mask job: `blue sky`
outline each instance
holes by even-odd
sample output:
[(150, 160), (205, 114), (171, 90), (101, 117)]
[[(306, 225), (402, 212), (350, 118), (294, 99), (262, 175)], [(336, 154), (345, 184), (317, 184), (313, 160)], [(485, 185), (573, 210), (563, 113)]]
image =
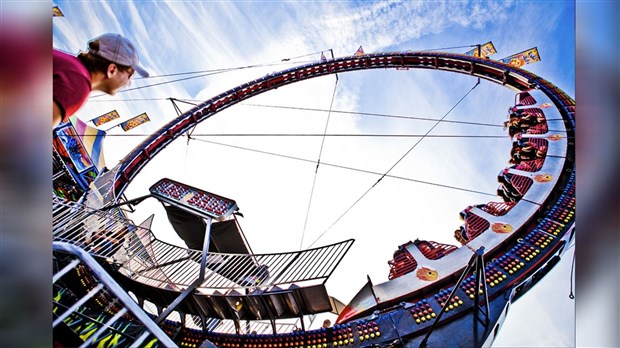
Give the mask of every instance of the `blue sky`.
[[(186, 76), (156, 77), (162, 75), (255, 65), (259, 67), (122, 92), (113, 97), (95, 95), (77, 115), (85, 121), (116, 108), (124, 120), (146, 111), (153, 121), (126, 133), (133, 136), (106, 138), (106, 161), (111, 168), (146, 135), (177, 115), (167, 98), (203, 100), (267, 73), (319, 59), (321, 51), (333, 50), (336, 57), (353, 54), (361, 44), (366, 52), (434, 49), (478, 44), (492, 40), (498, 51), (496, 59), (537, 46), (543, 61), (524, 67), (575, 96), (574, 2), (525, 2), (444, 2), (278, 2), (165, 2), (121, 1), (84, 2), (56, 1), (66, 17), (53, 19), (53, 47), (72, 53), (85, 49), (87, 40), (106, 32), (119, 32), (136, 43), (143, 66), (152, 74), (150, 79), (134, 79), (128, 90)], [(237, 200), (245, 217), (241, 223), (255, 253), (306, 248), (319, 237), (316, 246), (355, 237), (357, 243), (327, 285), (330, 292), (345, 303), (364, 285), (367, 273), (375, 283), (387, 280), (388, 262), (397, 246), (417, 237), (456, 245), (451, 232), (461, 224), (457, 213), (470, 204), (500, 200), (489, 196), (386, 178), (332, 228), (325, 231), (378, 177), (320, 166), (305, 231), (304, 224), (316, 165), (232, 149), (200, 141), (178, 140), (155, 158), (125, 192), (129, 198), (144, 195), (149, 187), (163, 175)], [(343, 74), (318, 78), (271, 91), (222, 112), (198, 127), (195, 133), (323, 133), (328, 113), (248, 105), (253, 104), (329, 109), (334, 91), (333, 110), (441, 118), (477, 81), (468, 76), (430, 71), (376, 71)], [(497, 186), (496, 174), (507, 165), (510, 142), (507, 137), (478, 140), (465, 137), (424, 139), (390, 174), (493, 194)], [(572, 247), (555, 270), (512, 308), (494, 346), (574, 347), (573, 301), (568, 300)], [(320, 161), (384, 172), (410, 148), (417, 138), (357, 138), (326, 138)], [(502, 123), (515, 93), (484, 81), (445, 119), (496, 124)], [(365, 117), (331, 113), (327, 133), (397, 133), (424, 134), (433, 122)], [(229, 137), (199, 138), (316, 160), (322, 138)], [(180, 242), (167, 224), (160, 205), (146, 201), (132, 218), (138, 223), (155, 211), (154, 233), (165, 241)], [(504, 135), (502, 128), (441, 124), (430, 134), (441, 135)], [(257, 196), (272, 196), (276, 203), (266, 205)], [(113, 128), (109, 135), (123, 135), (121, 128)], [(377, 201), (384, 203), (380, 212), (374, 205)], [(291, 58), (290, 66), (282, 64), (283, 58)], [(451, 50), (464, 53), (469, 47)]]

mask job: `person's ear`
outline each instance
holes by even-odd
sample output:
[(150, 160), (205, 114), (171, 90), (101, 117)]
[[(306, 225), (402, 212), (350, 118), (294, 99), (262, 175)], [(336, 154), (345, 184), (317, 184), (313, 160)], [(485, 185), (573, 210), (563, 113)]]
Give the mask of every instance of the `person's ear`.
[(109, 63), (106, 74), (108, 78), (110, 78), (115, 75), (118, 71), (118, 67), (113, 63), (111, 63), (110, 65)]

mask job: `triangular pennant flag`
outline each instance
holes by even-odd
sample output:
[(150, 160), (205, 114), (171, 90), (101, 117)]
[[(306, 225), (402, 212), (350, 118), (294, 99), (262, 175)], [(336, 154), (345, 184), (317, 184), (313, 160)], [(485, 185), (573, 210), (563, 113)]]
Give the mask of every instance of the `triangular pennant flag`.
[(326, 62), (327, 60), (327, 59), (324, 54), (324, 52), (321, 52), (321, 62)]
[(363, 49), (362, 46), (360, 46), (355, 53), (354, 56), (360, 56), (365, 54)]
[(58, 6), (53, 6), (53, 17), (64, 17), (64, 15)]

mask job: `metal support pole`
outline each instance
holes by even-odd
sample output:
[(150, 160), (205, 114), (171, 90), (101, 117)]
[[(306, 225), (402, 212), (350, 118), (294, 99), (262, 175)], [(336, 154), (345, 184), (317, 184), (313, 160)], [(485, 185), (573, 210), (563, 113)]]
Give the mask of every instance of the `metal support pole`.
[[(453, 289), (445, 303), (440, 312), (436, 317), (432, 325), (418, 347), (422, 348), (426, 347), (428, 339), (438, 324), (446, 309), (450, 302), (454, 297), (459, 286), (471, 269), (475, 267), (480, 260), (482, 260), (481, 256), (484, 252), (484, 247), (480, 247), (469, 260), (467, 265), (463, 272), (456, 283)], [(487, 307), (488, 309), (488, 302)], [(484, 267), (484, 265), (481, 266)]]
[(267, 311), (267, 315), (269, 316), (269, 320), (271, 324), (273, 335), (277, 334), (276, 324), (275, 321), (275, 317), (269, 305), (265, 299), (262, 295), (258, 295), (258, 299), (263, 305), (265, 307)]
[(485, 314), (486, 318), (484, 323), (488, 325), (489, 319), (489, 308), (488, 293), (486, 287), (486, 275), (484, 271), (484, 265), (483, 254), (484, 248), (482, 247), (476, 251), (476, 283), (474, 291), (475, 291), (475, 300), (474, 307), (476, 310), (476, 316), (480, 310), (479, 299), (479, 294), (481, 287), (480, 283), (484, 289), (483, 291), (485, 303)]
[(151, 194), (139, 197), (129, 200), (111, 205), (100, 208), (99, 210), (104, 211), (125, 205), (130, 205), (135, 203), (136, 205), (140, 203), (147, 198), (152, 197), (152, 195)]
[(164, 319), (168, 317), (175, 308), (204, 281), (204, 277), (205, 273), (207, 256), (209, 247), (210, 240), (210, 236), (212, 221), (212, 217), (207, 217), (207, 224), (205, 234), (205, 238), (203, 244), (203, 252), (200, 265), (200, 269), (199, 273), (198, 278), (183, 291), (158, 317), (155, 321), (157, 324), (161, 323)]
[(374, 291), (373, 283), (372, 282), (369, 275), (367, 275), (367, 283), (375, 301), (375, 304), (378, 304), (379, 302), (377, 297)]
[(203, 252), (200, 267), (200, 273), (199, 277), (200, 279), (204, 279), (204, 275), (206, 266), (206, 261), (208, 253), (210, 242), (210, 236), (212, 224), (212, 219), (211, 217), (207, 217), (207, 223), (203, 245)]

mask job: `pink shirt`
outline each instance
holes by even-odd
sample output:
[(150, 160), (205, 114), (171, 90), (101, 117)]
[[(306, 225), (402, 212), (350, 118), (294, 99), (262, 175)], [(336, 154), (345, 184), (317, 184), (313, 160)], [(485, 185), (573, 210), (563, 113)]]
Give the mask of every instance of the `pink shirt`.
[(53, 52), (53, 100), (61, 107), (63, 114), (63, 122), (67, 121), (67, 119), (78, 111), (86, 101), (92, 89), (90, 74), (86, 68), (76, 56), (73, 56), (54, 49)]

